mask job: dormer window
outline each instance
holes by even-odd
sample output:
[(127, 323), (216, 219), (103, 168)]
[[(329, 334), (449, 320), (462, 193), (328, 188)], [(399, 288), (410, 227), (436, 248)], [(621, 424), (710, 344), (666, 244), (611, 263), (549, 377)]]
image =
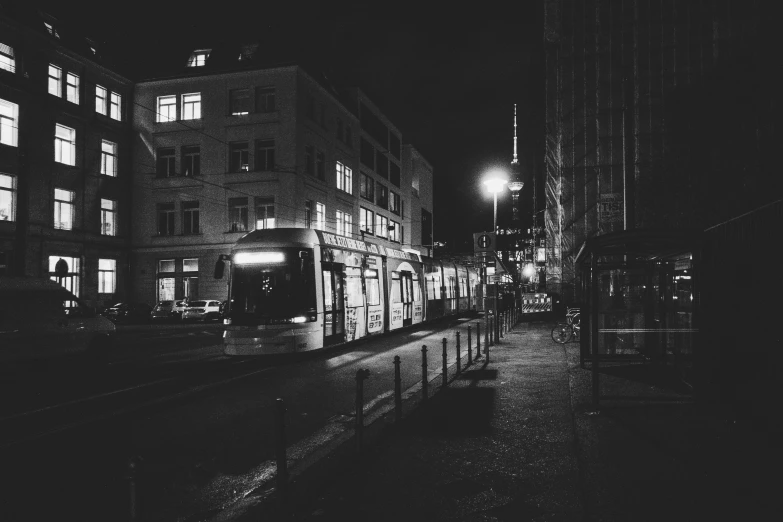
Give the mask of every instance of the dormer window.
[(58, 39), (60, 38), (60, 36), (53, 24), (48, 22), (44, 22), (46, 28), (48, 33), (52, 36)]
[(258, 43), (255, 44), (241, 45), (241, 51), (238, 58), (239, 61), (243, 61), (252, 60), (258, 47)]
[(192, 53), (188, 61), (187, 67), (200, 67), (205, 65), (211, 51), (211, 49), (205, 49), (203, 50), (197, 50)]

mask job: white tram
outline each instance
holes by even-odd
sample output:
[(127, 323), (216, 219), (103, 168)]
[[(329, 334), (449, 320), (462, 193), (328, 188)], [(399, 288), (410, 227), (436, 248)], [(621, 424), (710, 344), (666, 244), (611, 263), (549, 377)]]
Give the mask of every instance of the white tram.
[(244, 235), (233, 247), (231, 254), (221, 256), (215, 271), (215, 278), (223, 277), (224, 261), (229, 261), (229, 299), (223, 350), (229, 355), (255, 355), (309, 351), (382, 333), (442, 317), (476, 310), (479, 279), (476, 270), (454, 263), (437, 261), (417, 254), (315, 230), (298, 228), (257, 230)]

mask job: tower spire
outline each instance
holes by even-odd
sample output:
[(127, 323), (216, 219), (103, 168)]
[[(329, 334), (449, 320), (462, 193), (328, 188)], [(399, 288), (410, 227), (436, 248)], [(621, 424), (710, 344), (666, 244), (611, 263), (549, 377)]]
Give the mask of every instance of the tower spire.
[(517, 151), (517, 132), (516, 109), (516, 104), (514, 104), (514, 135), (513, 156), (512, 165), (518, 164)]

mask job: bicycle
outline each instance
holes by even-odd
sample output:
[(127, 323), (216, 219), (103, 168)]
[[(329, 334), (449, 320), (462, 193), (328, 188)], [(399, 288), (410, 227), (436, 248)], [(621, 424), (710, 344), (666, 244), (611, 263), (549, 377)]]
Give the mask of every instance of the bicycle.
[(559, 323), (553, 327), (551, 334), (552, 338), (556, 343), (565, 344), (573, 338), (578, 338), (580, 331), (580, 308), (568, 308), (567, 310), (565, 323)]

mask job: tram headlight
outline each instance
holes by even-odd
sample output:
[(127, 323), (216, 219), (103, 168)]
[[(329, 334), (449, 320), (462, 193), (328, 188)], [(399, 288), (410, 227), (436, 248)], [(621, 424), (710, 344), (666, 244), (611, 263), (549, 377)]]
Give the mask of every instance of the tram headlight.
[(239, 265), (244, 264), (258, 264), (277, 263), (281, 263), (285, 261), (285, 255), (281, 252), (241, 252), (234, 255), (234, 262)]

